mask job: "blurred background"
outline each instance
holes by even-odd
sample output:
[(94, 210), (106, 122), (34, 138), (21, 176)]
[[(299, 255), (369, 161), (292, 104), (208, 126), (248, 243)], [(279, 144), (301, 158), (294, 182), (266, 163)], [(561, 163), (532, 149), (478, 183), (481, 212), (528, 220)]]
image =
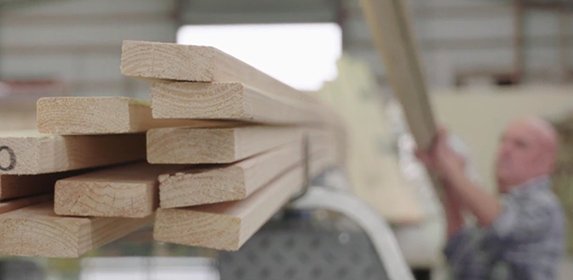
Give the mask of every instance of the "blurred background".
[[(343, 116), (350, 133), (347, 169), (351, 188), (391, 223), (408, 262), (420, 279), (443, 279), (445, 274), (441, 254), (443, 242), (443, 213), (422, 169), (411, 156), (414, 144), (389, 84), (384, 65), (375, 48), (358, 0), (60, 0), (0, 0), (0, 130), (35, 128), (35, 101), (41, 96), (84, 96), (119, 95), (148, 99), (147, 85), (142, 81), (123, 77), (119, 70), (122, 41), (129, 39), (215, 46), (292, 86), (320, 97)], [(561, 134), (562, 146), (554, 187), (566, 210), (570, 222), (573, 217), (573, 49), (573, 0), (408, 0), (407, 12), (433, 107), (439, 121), (449, 127), (465, 144), (467, 152), (471, 155), (476, 177), (493, 193), (492, 165), (499, 134), (510, 119), (523, 115), (540, 115), (555, 124)], [(252, 279), (238, 268), (226, 270), (220, 265), (226, 261), (233, 263), (233, 256), (221, 256), (215, 252), (154, 243), (148, 230), (111, 244), (79, 260), (15, 259), (0, 266), (5, 279), (28, 279), (19, 277), (18, 271), (38, 271), (38, 279), (183, 279)], [(344, 247), (348, 236), (360, 242), (364, 237), (353, 223), (346, 218), (321, 212), (313, 213), (321, 223), (310, 225), (271, 223), (267, 228), (283, 230), (308, 228), (332, 234), (332, 242)], [(341, 261), (322, 264), (323, 271), (337, 271), (341, 267), (354, 268), (358, 265)], [(571, 279), (573, 275), (569, 259), (563, 266), (563, 279)], [(256, 260), (256, 245), (253, 240), (243, 253)], [(368, 264), (363, 268), (370, 271), (363, 279), (376, 275), (377, 264)], [(268, 270), (267, 279), (300, 279), (288, 274), (274, 278)], [(360, 254), (374, 254), (366, 245)], [(300, 236), (298, 240), (312, 240), (312, 236)], [(332, 245), (329, 240), (316, 247)]]

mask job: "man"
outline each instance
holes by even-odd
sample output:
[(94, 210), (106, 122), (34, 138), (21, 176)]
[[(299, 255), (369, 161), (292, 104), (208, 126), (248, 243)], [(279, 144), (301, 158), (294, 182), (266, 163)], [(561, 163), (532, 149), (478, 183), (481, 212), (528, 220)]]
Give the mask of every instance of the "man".
[[(454, 279), (556, 279), (558, 266), (564, 247), (564, 216), (559, 204), (551, 189), (549, 176), (554, 168), (557, 149), (557, 135), (551, 125), (539, 118), (523, 118), (512, 122), (503, 133), (498, 151), (495, 171), (499, 191), (504, 195), (503, 203), (479, 187), (466, 176), (462, 157), (454, 152), (447, 142), (448, 134), (441, 128), (431, 148), (426, 151), (417, 151), (418, 158), (432, 171), (438, 175), (444, 188), (443, 206), (446, 213), (448, 241), (446, 245), (445, 252)], [(464, 212), (473, 215), (477, 225), (470, 227), (464, 225), (462, 216)]]

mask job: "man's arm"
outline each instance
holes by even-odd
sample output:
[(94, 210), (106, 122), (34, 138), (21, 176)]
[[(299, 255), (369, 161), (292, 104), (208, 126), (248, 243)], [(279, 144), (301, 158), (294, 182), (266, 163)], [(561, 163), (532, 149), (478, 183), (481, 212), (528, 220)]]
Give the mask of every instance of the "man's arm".
[(447, 234), (448, 238), (452, 237), (455, 234), (460, 231), (464, 224), (462, 212), (462, 208), (459, 202), (451, 191), (450, 186), (447, 186), (448, 182), (443, 180), (444, 189), (442, 201), (443, 206), (446, 218), (447, 226)]
[[(443, 171), (444, 180), (448, 182), (447, 187), (447, 192), (451, 193), (454, 199), (458, 199), (460, 204), (462, 205), (475, 216), (479, 225), (483, 227), (488, 227), (498, 218), (502, 211), (502, 206), (496, 197), (488, 193), (481, 188), (475, 185), (466, 175), (463, 169), (463, 166), (459, 166), (456, 161), (451, 155), (447, 155), (441, 160), (445, 161), (445, 168)], [(454, 153), (451, 149), (448, 153)]]
[[(418, 158), (431, 170), (437, 173), (443, 182), (446, 192), (451, 194), (452, 201), (456, 202), (475, 216), (479, 225), (485, 227), (491, 225), (502, 212), (502, 207), (497, 198), (476, 186), (466, 174), (464, 168), (465, 164), (463, 158), (456, 153), (450, 146), (447, 140), (448, 135), (444, 129), (439, 129), (432, 147), (429, 151), (417, 151)], [(445, 209), (448, 206), (444, 205)]]

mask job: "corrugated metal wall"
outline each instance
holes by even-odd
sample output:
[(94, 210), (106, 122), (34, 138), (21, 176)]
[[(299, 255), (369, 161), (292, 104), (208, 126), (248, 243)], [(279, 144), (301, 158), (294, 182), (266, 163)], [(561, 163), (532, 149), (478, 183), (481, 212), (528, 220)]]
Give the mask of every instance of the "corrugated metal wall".
[(2, 11), (0, 18), (0, 76), (4, 79), (50, 78), (64, 81), (70, 95), (144, 95), (146, 90), (142, 83), (122, 77), (119, 70), (122, 39), (136, 39), (174, 42), (176, 29), (174, 17), (174, 1), (138, 0), (87, 0), (61, 1), (42, 1), (33, 4), (21, 5)]
[[(336, 21), (342, 24), (345, 51), (371, 63), (383, 81), (383, 66), (372, 44), (357, 0), (272, 1), (250, 0), (228, 2), (199, 0), (194, 1), (118, 0), (53, 0), (21, 5), (2, 11), (0, 18), (0, 76), (5, 79), (20, 78), (50, 78), (62, 80), (68, 84), (68, 93), (76, 95), (109, 95), (120, 94), (138, 96), (144, 95), (146, 90), (143, 84), (121, 76), (119, 72), (120, 47), (122, 39), (138, 39), (160, 41), (174, 41), (178, 23), (237, 23), (297, 21)], [(456, 75), (463, 72), (496, 71), (511, 71), (513, 63), (512, 39), (513, 33), (511, 1), (479, 0), (410, 0), (412, 21), (429, 86), (448, 87), (454, 84)], [(563, 59), (571, 64), (571, 58), (560, 56), (558, 35), (560, 23), (558, 16), (550, 12), (536, 11), (528, 13), (526, 21), (526, 50), (528, 81), (558, 81)], [(562, 20), (567, 41), (572, 41), (568, 31), (573, 23)], [(538, 72), (544, 76), (535, 76)]]

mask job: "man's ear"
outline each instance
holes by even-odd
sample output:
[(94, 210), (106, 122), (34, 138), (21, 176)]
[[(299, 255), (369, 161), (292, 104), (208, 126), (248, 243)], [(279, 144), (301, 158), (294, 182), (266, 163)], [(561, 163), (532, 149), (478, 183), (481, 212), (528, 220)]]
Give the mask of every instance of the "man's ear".
[(537, 170), (541, 173), (546, 173), (550, 174), (553, 173), (556, 167), (556, 161), (553, 156), (547, 154), (546, 151), (542, 151), (544, 152), (540, 152), (537, 158), (538, 165), (540, 170)]

